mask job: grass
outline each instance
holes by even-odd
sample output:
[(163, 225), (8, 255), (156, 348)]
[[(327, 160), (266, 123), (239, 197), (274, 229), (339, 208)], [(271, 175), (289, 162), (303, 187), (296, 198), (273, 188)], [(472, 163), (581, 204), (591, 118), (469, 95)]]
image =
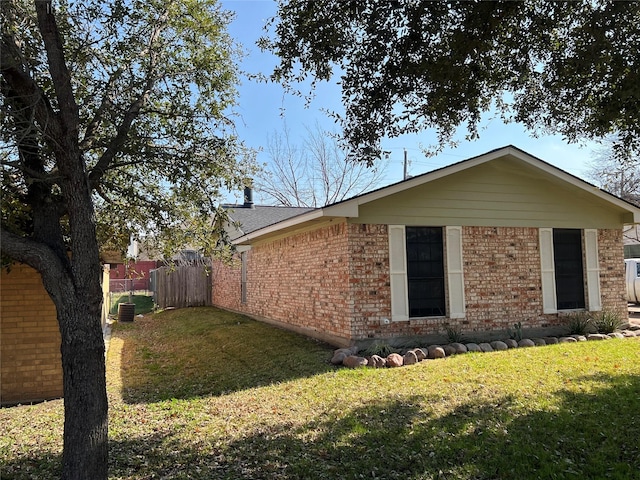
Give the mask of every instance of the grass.
[[(640, 390), (640, 338), (556, 345), (486, 354), (467, 354), (396, 369), (348, 369), (329, 366), (332, 349), (308, 339), (213, 308), (196, 308), (164, 312), (115, 327), (107, 362), (110, 409), (110, 474), (112, 479), (356, 479), (360, 478), (405, 479), (515, 479), (640, 478)], [(58, 477), (61, 446), (62, 401), (0, 410), (0, 478), (41, 479)]]
[[(132, 301), (135, 305), (135, 309), (134, 314), (145, 314), (153, 311), (154, 307), (153, 297), (145, 295), (137, 295), (133, 294), (132, 297)], [(114, 296), (112, 300), (112, 305), (110, 311), (111, 314), (118, 314), (118, 305), (121, 303), (129, 303), (129, 294), (125, 293), (118, 296)]]

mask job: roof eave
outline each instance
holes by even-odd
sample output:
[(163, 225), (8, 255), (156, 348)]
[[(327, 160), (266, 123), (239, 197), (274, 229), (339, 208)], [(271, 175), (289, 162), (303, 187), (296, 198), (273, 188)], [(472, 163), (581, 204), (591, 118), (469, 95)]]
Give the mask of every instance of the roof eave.
[(288, 229), (294, 228), (299, 225), (319, 220), (323, 218), (323, 209), (317, 209), (274, 224), (248, 233), (232, 241), (236, 245), (248, 244), (260, 238), (265, 237), (277, 232)]
[(284, 230), (297, 228), (307, 223), (316, 222), (323, 219), (340, 218), (357, 218), (359, 214), (359, 206), (415, 187), (468, 169), (476, 166), (505, 156), (510, 155), (574, 186), (598, 197), (626, 211), (623, 215), (625, 224), (640, 224), (640, 208), (615, 196), (595, 186), (516, 147), (509, 145), (454, 164), (358, 196), (315, 210), (249, 233), (233, 241), (235, 245), (248, 244), (256, 240)]

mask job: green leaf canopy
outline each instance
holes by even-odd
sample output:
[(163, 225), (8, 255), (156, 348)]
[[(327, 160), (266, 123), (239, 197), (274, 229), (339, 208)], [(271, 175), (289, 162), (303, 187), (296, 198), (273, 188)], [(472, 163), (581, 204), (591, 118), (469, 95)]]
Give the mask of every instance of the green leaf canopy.
[(53, 204), (64, 235), (68, 212), (58, 184), (60, 170), (56, 154), (57, 132), (49, 120), (76, 111), (76, 122), (67, 122), (67, 128), (75, 128), (78, 148), (94, 198), (98, 237), (103, 248), (125, 249), (131, 234), (156, 236), (163, 247), (177, 247), (186, 242), (212, 248), (216, 241), (214, 217), (222, 189), (238, 188), (252, 170), (252, 156), (235, 137), (231, 114), (236, 98), (238, 50), (225, 31), (231, 17), (210, 0), (164, 1), (61, 2), (52, 3), (76, 105), (65, 104), (54, 87), (56, 71), (45, 48), (33, 5), (18, 0), (2, 3), (2, 94), (0, 108), (2, 116), (2, 227), (21, 236), (38, 236), (34, 212), (43, 204)]
[(465, 125), (470, 139), (476, 137), (481, 115), (495, 109), (505, 120), (522, 122), (533, 134), (560, 133), (571, 143), (582, 139), (598, 139), (614, 133), (622, 145), (638, 149), (640, 142), (640, 2), (608, 1), (550, 2), (543, 0), (516, 2), (476, 1), (432, 2), (408, 0), (383, 1), (377, 0), (348, 1), (336, 0), (279, 0), (278, 16), (271, 21), (274, 36), (261, 38), (260, 45), (281, 57), (271, 78), (288, 86), (306, 79), (327, 80), (337, 73), (340, 77), (345, 114), (339, 117), (349, 144), (361, 157), (369, 160), (379, 154), (379, 140), (383, 137), (418, 132), (427, 128), (436, 128), (441, 147), (452, 141), (457, 126)]

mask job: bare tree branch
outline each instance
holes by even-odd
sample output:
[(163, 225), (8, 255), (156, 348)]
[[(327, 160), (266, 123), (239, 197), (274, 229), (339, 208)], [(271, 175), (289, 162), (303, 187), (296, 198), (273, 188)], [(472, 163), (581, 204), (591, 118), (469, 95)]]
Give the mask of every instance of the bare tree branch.
[(62, 40), (52, 9), (51, 0), (45, 1), (36, 1), (35, 5), (38, 21), (39, 29), (42, 36), (48, 59), (48, 63), (58, 103), (59, 115), (63, 131), (74, 138), (78, 137), (79, 113), (71, 83), (71, 76), (66, 64)]
[(3, 78), (7, 85), (7, 93), (14, 97), (20, 98), (22, 103), (33, 111), (33, 117), (49, 139), (59, 138), (62, 130), (60, 126), (56, 115), (47, 97), (28, 72), (26, 65), (21, 61), (22, 57), (17, 41), (13, 36), (3, 34), (2, 43), (0, 50), (0, 70)]
[(97, 184), (126, 141), (134, 121), (138, 117), (147, 101), (152, 90), (157, 80), (156, 73), (156, 68), (158, 61), (158, 53), (155, 49), (155, 44), (158, 40), (162, 31), (165, 27), (168, 16), (168, 12), (166, 9), (158, 19), (149, 40), (147, 52), (141, 52), (148, 54), (150, 58), (150, 62), (146, 74), (146, 83), (140, 94), (134, 102), (130, 105), (119, 126), (118, 126), (116, 135), (111, 141), (90, 173), (89, 178), (90, 183), (93, 187)]
[(317, 123), (314, 129), (306, 128), (307, 134), (300, 147), (292, 143), (289, 130), (285, 127), (282, 132), (269, 138), (267, 149), (270, 161), (263, 173), (258, 176), (255, 182), (256, 191), (280, 205), (288, 206), (317, 207), (328, 205), (365, 192), (376, 186), (381, 181), (382, 171), (349, 160), (347, 156), (339, 147), (335, 136), (322, 130)]

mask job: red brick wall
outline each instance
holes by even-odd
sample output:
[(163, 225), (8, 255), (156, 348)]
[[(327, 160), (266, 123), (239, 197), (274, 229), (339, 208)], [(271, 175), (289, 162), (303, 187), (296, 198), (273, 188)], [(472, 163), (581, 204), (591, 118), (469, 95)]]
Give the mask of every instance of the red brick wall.
[(0, 402), (5, 403), (34, 401), (62, 397), (62, 371), (60, 349), (60, 337), (55, 307), (43, 286), (39, 274), (28, 266), (15, 263), (8, 274), (4, 268), (0, 274)]
[(603, 310), (617, 312), (623, 319), (628, 319), (628, 308), (626, 298), (624, 252), (622, 230), (599, 230), (598, 235), (599, 264), (600, 270), (600, 285)]
[(212, 304), (223, 308), (250, 313), (241, 303), (241, 281), (240, 256), (237, 254), (232, 265), (226, 265), (219, 261), (214, 261), (212, 267)]
[(352, 295), (352, 305), (353, 317), (352, 334), (354, 338), (363, 339), (377, 336), (382, 332), (379, 328), (382, 318), (391, 318), (390, 283), (388, 247), (388, 230), (386, 225), (364, 225), (350, 224), (349, 229), (349, 247), (351, 259), (350, 273), (351, 277), (350, 284)]
[(213, 293), (213, 304), (272, 320), (288, 326), (304, 330), (309, 334), (330, 339), (334, 337), (345, 338), (351, 337), (349, 318), (352, 304), (349, 293), (349, 255), (346, 223), (340, 223), (254, 246), (246, 253), (250, 267), (247, 279), (247, 304), (240, 304), (240, 259), (231, 268), (218, 264), (214, 266)]
[(539, 251), (538, 228), (490, 227), (463, 227), (463, 251), (466, 309), (466, 318), (462, 322), (461, 328), (466, 331), (505, 330), (520, 322), (527, 328), (550, 326), (549, 320), (542, 314), (541, 279), (541, 265)]
[[(538, 228), (463, 227), (463, 251), (466, 309), (466, 317), (462, 319), (434, 318), (385, 323), (391, 316), (388, 250), (388, 230), (386, 225), (341, 224), (255, 246), (249, 252), (248, 303), (240, 306), (240, 268), (220, 268), (214, 271), (214, 304), (298, 327), (308, 327), (313, 331), (353, 340), (421, 335), (445, 334), (447, 326), (458, 326), (463, 333), (492, 332), (503, 334), (517, 322), (522, 322), (524, 328), (541, 328), (559, 326), (563, 321), (559, 316), (542, 314), (540, 258)], [(601, 291), (604, 309), (617, 311), (626, 318), (626, 304), (624, 300), (624, 271), (621, 233), (616, 230), (599, 231), (599, 247), (601, 275)]]
[[(463, 227), (463, 251), (466, 315), (463, 319), (438, 318), (418, 319), (381, 325), (382, 320), (390, 317), (390, 303), (379, 300), (376, 308), (367, 309), (374, 291), (383, 291), (388, 295), (388, 275), (386, 286), (373, 275), (369, 284), (352, 279), (361, 288), (354, 290), (354, 298), (360, 299), (356, 303), (354, 313), (354, 339), (399, 337), (403, 336), (444, 334), (447, 327), (459, 327), (463, 333), (492, 332), (503, 334), (517, 322), (522, 322), (523, 328), (544, 328), (561, 326), (564, 322), (560, 315), (546, 315), (542, 313), (541, 274), (538, 228), (495, 227)], [(600, 268), (600, 284), (603, 309), (618, 312), (623, 318), (627, 318), (627, 306), (624, 300), (624, 267), (621, 231), (616, 230), (600, 230), (598, 244)], [(377, 226), (380, 234), (366, 236), (367, 241), (377, 244), (362, 251), (367, 255), (373, 255), (373, 262), (360, 262), (372, 268), (379, 263), (385, 264), (378, 278), (384, 278), (384, 271), (388, 272), (388, 245), (387, 230), (385, 226)], [(353, 244), (359, 243), (354, 234)], [(366, 225), (371, 232), (374, 226)], [(367, 314), (359, 313), (361, 307)]]

